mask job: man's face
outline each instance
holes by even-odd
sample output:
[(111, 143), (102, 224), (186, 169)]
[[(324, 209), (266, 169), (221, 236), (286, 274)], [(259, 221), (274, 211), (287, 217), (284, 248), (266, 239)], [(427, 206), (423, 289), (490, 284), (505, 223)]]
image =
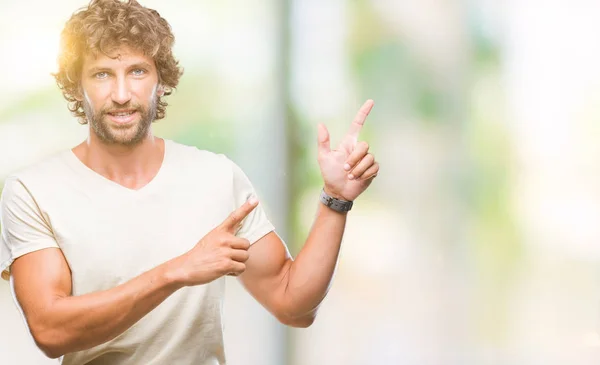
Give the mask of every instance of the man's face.
[(129, 47), (120, 47), (111, 54), (115, 59), (101, 53), (96, 57), (89, 55), (84, 58), (81, 81), (83, 108), (93, 133), (105, 144), (137, 145), (149, 134), (151, 125), (156, 116), (158, 81), (158, 76), (153, 59)]

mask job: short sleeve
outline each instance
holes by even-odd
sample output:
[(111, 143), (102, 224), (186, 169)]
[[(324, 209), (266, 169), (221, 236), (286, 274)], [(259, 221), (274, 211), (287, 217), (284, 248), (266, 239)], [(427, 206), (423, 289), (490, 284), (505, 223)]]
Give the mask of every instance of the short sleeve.
[(8, 278), (11, 265), (15, 259), (28, 253), (47, 248), (55, 248), (59, 247), (54, 237), (51, 226), (44, 217), (35, 199), (23, 183), (17, 178), (11, 177), (6, 180), (0, 199), (0, 270), (4, 279)]
[[(251, 245), (268, 233), (274, 230), (274, 227), (267, 217), (261, 203), (243, 220), (241, 229), (235, 234), (239, 237), (247, 239)], [(250, 197), (255, 196), (260, 199), (256, 193), (254, 188), (249, 179), (239, 166), (232, 161), (228, 159), (232, 169), (233, 177), (233, 192), (235, 208), (242, 206)]]

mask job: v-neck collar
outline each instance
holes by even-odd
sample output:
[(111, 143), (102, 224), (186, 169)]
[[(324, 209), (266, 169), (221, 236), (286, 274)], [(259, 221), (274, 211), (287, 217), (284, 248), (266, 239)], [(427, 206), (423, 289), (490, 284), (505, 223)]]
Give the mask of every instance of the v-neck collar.
[(68, 149), (65, 153), (68, 164), (81, 174), (85, 176), (86, 180), (101, 189), (106, 188), (113, 188), (110, 190), (115, 190), (122, 191), (129, 194), (139, 195), (152, 190), (163, 180), (169, 165), (169, 158), (171, 154), (171, 141), (163, 138), (164, 144), (163, 160), (159, 169), (155, 176), (145, 185), (138, 189), (132, 189), (124, 186), (104, 176), (93, 170), (81, 161), (71, 149)]

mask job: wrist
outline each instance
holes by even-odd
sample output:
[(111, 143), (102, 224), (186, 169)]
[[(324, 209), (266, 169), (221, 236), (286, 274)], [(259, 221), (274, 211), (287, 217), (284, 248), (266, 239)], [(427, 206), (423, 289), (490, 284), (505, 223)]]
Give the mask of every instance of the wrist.
[(337, 198), (328, 194), (324, 187), (319, 197), (320, 202), (328, 208), (339, 213), (345, 214), (350, 211), (353, 205), (353, 201)]
[(181, 256), (175, 258), (164, 263), (160, 268), (160, 276), (164, 281), (167, 287), (177, 290), (185, 286), (186, 286), (186, 282), (183, 270), (181, 269), (182, 265), (178, 262), (181, 260)]
[(340, 195), (336, 193), (326, 186), (325, 187), (324, 185), (323, 190), (327, 195), (331, 197), (340, 200), (347, 201), (349, 200)]

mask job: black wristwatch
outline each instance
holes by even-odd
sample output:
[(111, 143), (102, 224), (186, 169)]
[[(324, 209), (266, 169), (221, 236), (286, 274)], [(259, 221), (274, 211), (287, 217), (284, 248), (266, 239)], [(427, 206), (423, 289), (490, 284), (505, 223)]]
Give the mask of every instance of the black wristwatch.
[(320, 200), (323, 204), (332, 209), (339, 212), (346, 212), (350, 211), (353, 205), (352, 201), (341, 200), (330, 196), (322, 189), (320, 196)]

